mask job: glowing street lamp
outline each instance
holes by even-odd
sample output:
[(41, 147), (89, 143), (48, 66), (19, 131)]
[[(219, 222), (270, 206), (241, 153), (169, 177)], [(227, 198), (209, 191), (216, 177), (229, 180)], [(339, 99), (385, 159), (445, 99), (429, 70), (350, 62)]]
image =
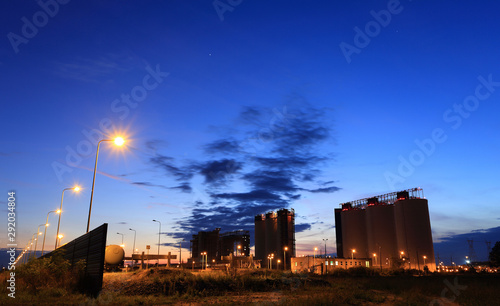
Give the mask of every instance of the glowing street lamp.
[(39, 230), (41, 226), (45, 226), (45, 224), (42, 224), (38, 226), (37, 231), (37, 236), (35, 240), (36, 240), (35, 245), (35, 256), (34, 256), (36, 259), (36, 253), (38, 238), (39, 235), (42, 235), (42, 231), (41, 233), (40, 230)]
[(373, 256), (375, 260), (375, 262), (374, 266), (378, 265), (377, 264), (377, 254), (375, 253), (373, 253)]
[(61, 242), (61, 241), (64, 236), (62, 234), (58, 234), (57, 239), (58, 237), (59, 243), (59, 247)]
[(56, 213), (58, 214), (62, 211), (58, 210), (55, 210), (57, 211), (50, 211), (48, 212), (46, 221), (45, 226), (43, 242), (42, 247), (42, 255), (43, 257), (44, 249), (46, 235), (46, 231), (48, 226), (49, 226), (48, 219), (50, 213)]
[[(240, 253), (240, 257), (242, 255), (241, 246), (242, 245), (238, 245), (237, 248), (237, 249)], [(238, 257), (238, 254), (237, 255)]]
[(352, 254), (351, 261), (351, 265), (352, 265), (354, 253), (357, 251), (354, 249), (350, 250), (352, 251), (351, 254)]
[(123, 248), (124, 248), (124, 244), (123, 240), (124, 238), (124, 234), (123, 233), (119, 233), (117, 232), (118, 235), (122, 235), (122, 242), (120, 246)]
[(88, 220), (86, 233), (87, 232), (88, 234), (89, 230), (90, 222), (92, 206), (95, 181), (97, 165), (99, 150), (101, 142), (106, 141), (112, 141), (118, 146), (122, 146), (125, 142), (123, 138), (121, 137), (117, 137), (114, 139), (103, 139), (98, 142), (97, 146), (95, 163), (93, 175), (93, 179), (91, 191), (91, 195), (90, 202)]
[(161, 222), (157, 220), (152, 220), (153, 222), (157, 222), (159, 223), (158, 242), (158, 257), (157, 261), (158, 267), (159, 269), (159, 263), (160, 247), (161, 227)]
[(58, 227), (57, 228), (56, 238), (55, 249), (57, 249), (58, 245), (58, 240), (57, 238), (59, 234), (60, 222), (61, 221), (62, 207), (64, 195), (64, 192), (67, 190), (74, 190), (72, 191), (77, 192), (81, 189), (80, 188), (79, 186), (75, 186), (75, 187), (63, 189), (62, 194), (60, 206), (59, 211)]
[(319, 249), (316, 247), (314, 248), (313, 263), (313, 274), (315, 270), (315, 257), (316, 251)]
[(424, 255), (423, 258), (424, 262), (424, 266), (427, 264), (425, 263), (427, 258), (428, 257)]

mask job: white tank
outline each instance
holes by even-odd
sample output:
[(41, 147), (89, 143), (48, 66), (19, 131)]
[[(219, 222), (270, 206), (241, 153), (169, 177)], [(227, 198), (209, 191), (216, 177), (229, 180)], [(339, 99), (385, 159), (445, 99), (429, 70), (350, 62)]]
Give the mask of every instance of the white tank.
[(118, 245), (110, 245), (106, 247), (105, 252), (105, 263), (111, 265), (116, 265), (118, 264), (124, 259), (125, 255), (124, 251), (122, 247)]

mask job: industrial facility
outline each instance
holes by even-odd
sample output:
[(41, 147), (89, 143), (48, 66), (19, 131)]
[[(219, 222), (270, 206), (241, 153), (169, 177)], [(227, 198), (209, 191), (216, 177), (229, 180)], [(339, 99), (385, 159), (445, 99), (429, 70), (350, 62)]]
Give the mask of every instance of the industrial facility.
[(217, 228), (212, 231), (201, 231), (194, 235), (191, 241), (191, 261), (201, 262), (203, 260), (210, 262), (219, 262), (223, 256), (250, 256), (250, 238), (249, 231), (240, 230), (223, 233), (220, 233), (221, 228)]
[(428, 201), (423, 196), (423, 191), (420, 187), (340, 204), (342, 208), (334, 209), (337, 247), (337, 257), (342, 258), (371, 258), (374, 267), (387, 268), (397, 267), (424, 270), (425, 265), (431, 272), (436, 269), (428, 205)]
[(255, 216), (255, 258), (261, 261), (262, 266), (272, 257), (283, 261), (283, 268), (290, 269), (290, 258), (295, 256), (295, 225), (294, 221), (295, 215), (294, 210), (282, 209), (275, 212), (268, 212), (268, 213)]

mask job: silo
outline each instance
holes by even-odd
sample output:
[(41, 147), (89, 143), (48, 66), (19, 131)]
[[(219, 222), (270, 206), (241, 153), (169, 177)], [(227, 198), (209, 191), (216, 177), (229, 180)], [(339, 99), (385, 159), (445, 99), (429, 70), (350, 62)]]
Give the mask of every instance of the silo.
[(366, 209), (367, 233), (368, 251), (370, 256), (373, 260), (373, 266), (388, 268), (392, 257), (398, 256), (396, 242), (396, 236), (394, 216), (394, 205), (389, 205), (385, 203), (378, 203), (373, 205), (369, 205)]
[(278, 255), (276, 246), (277, 246), (278, 235), (277, 222), (277, 217), (276, 212), (270, 212), (266, 214), (265, 227), (265, 251), (264, 258), (267, 259), (267, 256), (273, 253), (275, 257)]
[(255, 217), (255, 258), (258, 259), (263, 260), (266, 258), (265, 253), (265, 216), (263, 215), (258, 215), (256, 216)]
[[(368, 253), (367, 242), (366, 227), (365, 210), (363, 209), (352, 208), (341, 211), (342, 225), (342, 232), (343, 254), (345, 258), (368, 258)], [(353, 248), (355, 250), (354, 255), (352, 252)]]
[(398, 199), (395, 203), (395, 221), (398, 252), (404, 252), (405, 264), (405, 268), (423, 269), (424, 263), (423, 257), (426, 256), (425, 262), (431, 271), (435, 271), (435, 262), (429, 213), (428, 208), (428, 203), (427, 199), (402, 197), (400, 198), (398, 193)]

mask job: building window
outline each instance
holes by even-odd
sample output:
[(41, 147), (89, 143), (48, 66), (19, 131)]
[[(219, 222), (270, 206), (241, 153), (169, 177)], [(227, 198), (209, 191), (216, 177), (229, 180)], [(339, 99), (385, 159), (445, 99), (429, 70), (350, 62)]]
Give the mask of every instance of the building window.
[(333, 261), (330, 261), (330, 265), (333, 265)]
[(325, 265), (328, 265), (328, 261), (327, 262), (326, 260)]
[(297, 266), (297, 262), (295, 262), (295, 266)]
[(335, 261), (335, 265), (338, 265), (338, 261)]
[(366, 261), (366, 267), (370, 267), (369, 261)]

